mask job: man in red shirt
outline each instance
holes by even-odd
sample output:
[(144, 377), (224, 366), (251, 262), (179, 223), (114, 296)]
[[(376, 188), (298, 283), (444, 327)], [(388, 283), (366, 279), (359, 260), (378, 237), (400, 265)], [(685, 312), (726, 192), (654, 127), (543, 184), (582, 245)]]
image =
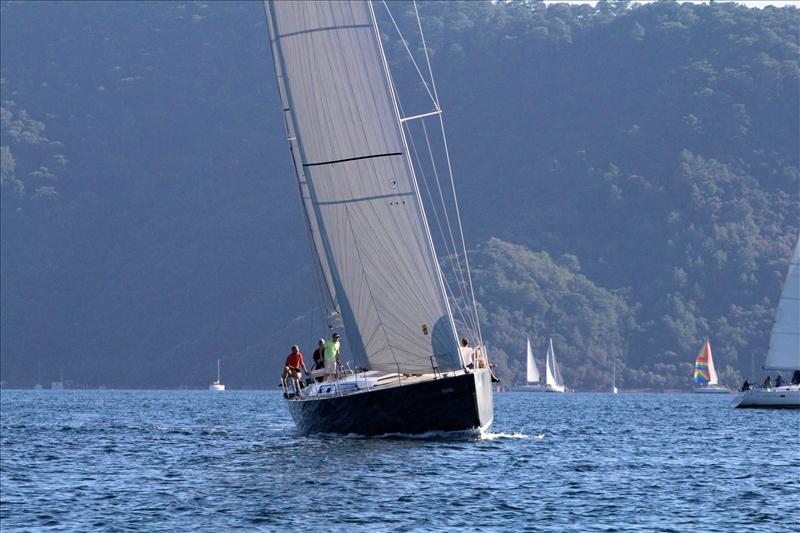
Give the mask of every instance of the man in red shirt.
[(288, 385), (287, 378), (291, 377), (291, 380), (295, 393), (299, 393), (300, 388), (299, 383), (299, 379), (301, 376), (301, 369), (306, 375), (310, 374), (304, 363), (303, 357), (297, 345), (293, 345), (291, 348), (291, 353), (287, 356), (284, 369), (281, 380), (284, 388), (284, 394), (288, 396)]

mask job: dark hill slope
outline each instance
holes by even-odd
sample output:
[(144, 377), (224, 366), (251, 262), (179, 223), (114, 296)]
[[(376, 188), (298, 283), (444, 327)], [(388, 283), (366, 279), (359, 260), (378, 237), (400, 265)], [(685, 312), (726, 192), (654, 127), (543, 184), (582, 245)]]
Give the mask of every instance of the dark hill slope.
[[(626, 368), (624, 386), (684, 386), (689, 363), (705, 335), (711, 335), (718, 362), (732, 381), (764, 355), (772, 315), (798, 226), (798, 12), (794, 8), (753, 10), (727, 4), (699, 6), (659, 3), (627, 10), (623, 5), (578, 6), (466, 2), (420, 4), (451, 140), (468, 241), (476, 248), (481, 298), (488, 313), (485, 331), (497, 349), (507, 377), (520, 375), (522, 335), (561, 335), (571, 385), (593, 387), (604, 379), (607, 359), (617, 356)], [(321, 332), (302, 318), (314, 305), (308, 260), (259, 3), (4, 3), (0, 4), (2, 79), (2, 380), (32, 384), (40, 361), (47, 381), (63, 366), (68, 377), (95, 384), (176, 386), (205, 384), (219, 356), (231, 384), (267, 386), (288, 343), (307, 344)], [(522, 285), (581, 279), (531, 292), (531, 301), (508, 298), (500, 281), (518, 276)], [(559, 317), (539, 313), (537, 297), (557, 293)], [(614, 311), (601, 327), (588, 327), (605, 309)], [(405, 6), (393, 3), (401, 24), (408, 22)]]

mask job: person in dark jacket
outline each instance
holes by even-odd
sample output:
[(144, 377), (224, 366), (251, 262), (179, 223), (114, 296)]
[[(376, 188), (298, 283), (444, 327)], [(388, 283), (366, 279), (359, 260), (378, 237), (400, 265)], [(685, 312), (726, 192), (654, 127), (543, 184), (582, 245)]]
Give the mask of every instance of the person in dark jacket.
[(312, 370), (324, 369), (324, 359), (325, 339), (320, 338), (318, 342), (318, 348), (314, 351), (313, 355), (313, 359), (314, 365)]

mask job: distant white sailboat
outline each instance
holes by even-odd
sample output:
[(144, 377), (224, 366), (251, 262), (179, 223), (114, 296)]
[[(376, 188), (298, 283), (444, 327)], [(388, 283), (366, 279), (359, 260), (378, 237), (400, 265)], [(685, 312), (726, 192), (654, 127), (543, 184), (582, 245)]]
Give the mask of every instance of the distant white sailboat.
[(217, 363), (217, 379), (209, 385), (209, 390), (214, 391), (225, 391), (225, 385), (221, 382), (220, 375), (220, 361), (218, 358)]
[(34, 386), (35, 391), (36, 390), (43, 390), (43, 388), (41, 380), (41, 361), (38, 361), (37, 366), (37, 380)]
[(65, 386), (64, 378), (63, 373), (63, 369), (62, 367), (60, 377), (60, 381), (55, 381), (51, 382), (51, 387), (50, 385), (51, 390), (64, 390)]
[(737, 400), (736, 407), (743, 408), (800, 408), (800, 235), (799, 235), (779, 302), (770, 338), (770, 343), (764, 367), (765, 370), (791, 373), (791, 382), (782, 386), (759, 387), (744, 391)]
[(527, 366), (526, 371), (526, 384), (514, 388), (513, 391), (526, 392), (546, 392), (546, 385), (542, 383), (540, 375), (534, 356), (529, 337), (527, 339), (527, 353), (526, 362)]
[(694, 372), (693, 378), (696, 385), (692, 391), (696, 393), (711, 394), (727, 394), (731, 392), (726, 386), (719, 384), (717, 375), (714, 363), (709, 339), (706, 340), (695, 361)]
[(562, 379), (556, 359), (552, 341), (550, 337), (548, 347), (546, 365), (546, 384), (547, 392), (557, 392), (562, 393), (566, 391), (566, 388)]
[(613, 361), (612, 382), (611, 394), (616, 394), (618, 393), (618, 389), (616, 385), (616, 360)]

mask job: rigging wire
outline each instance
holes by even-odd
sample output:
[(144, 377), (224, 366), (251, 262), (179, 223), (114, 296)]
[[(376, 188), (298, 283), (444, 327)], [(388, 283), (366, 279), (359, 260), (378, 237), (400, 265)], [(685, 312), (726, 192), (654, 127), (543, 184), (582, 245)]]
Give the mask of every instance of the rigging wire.
[[(456, 283), (460, 293), (458, 296), (444, 277), (443, 281), (454, 302), (460, 304), (455, 306), (460, 316), (461, 321), (467, 329), (469, 334), (474, 338), (478, 338), (477, 332), (476, 317), (469, 313), (472, 324), (464, 317), (463, 306), (458, 302), (468, 303), (469, 299), (466, 289), (467, 285), (463, 273), (457, 251), (457, 245), (455, 241), (447, 212), (447, 205), (444, 197), (436, 168), (436, 164), (427, 131), (424, 125), (424, 119), (420, 119), (422, 125), (431, 165), (433, 169), (444, 215), (447, 221), (447, 227), (452, 247), (448, 246), (448, 240), (445, 234), (443, 225), (439, 216), (436, 202), (431, 191), (421, 158), (417, 149), (413, 134), (407, 121), (403, 125), (408, 133), (407, 137), (410, 142), (413, 154), (420, 172), (428, 199), (433, 209), (434, 218), (440, 234), (447, 258), (456, 277)], [(398, 105), (402, 114), (402, 104), (398, 101)], [(457, 263), (454, 263), (454, 256)]]
[[(458, 252), (456, 250), (457, 243), (453, 234), (452, 227), (440, 181), (439, 176), (435, 162), (433, 152), (425, 123), (423, 120), (422, 127), (426, 143), (433, 167), (437, 189), (442, 202), (444, 215), (447, 227), (453, 247), (457, 268), (456, 273), (460, 278), (460, 282), (464, 284), (464, 301), (468, 302), (466, 286), (467, 286)], [(457, 208), (457, 202), (454, 197), (454, 203)], [(473, 319), (477, 322), (477, 314)], [(476, 332), (477, 334), (477, 324), (475, 324)], [(464, 248), (464, 253), (466, 256), (466, 251)]]
[[(439, 216), (437, 206), (430, 188), (427, 177), (425, 173), (421, 158), (417, 149), (414, 137), (408, 124), (404, 124), (408, 132), (408, 137), (410, 141), (414, 157), (417, 163), (425, 190), (429, 201), (433, 209), (434, 219), (439, 230), (448, 260), (454, 273), (457, 273), (456, 265), (453, 261), (453, 255), (457, 258), (455, 241), (451, 240), (452, 244), (452, 248), (448, 245), (448, 241), (445, 235), (444, 227)], [(459, 296), (460, 296), (464, 302), (468, 301), (467, 295), (465, 291), (466, 284), (460, 283), (458, 277), (455, 281), (461, 294), (457, 296), (444, 276), (444, 282), (453, 298), (457, 304)], [(464, 316), (462, 306), (458, 304), (456, 308), (459, 313), (461, 320), (469, 330), (471, 325), (474, 329), (474, 323), (470, 324)], [(431, 158), (431, 164), (434, 168), (435, 173), (435, 161), (433, 161), (433, 154), (429, 151)], [(445, 215), (446, 213), (446, 206), (444, 202), (444, 198), (440, 195)], [(470, 335), (476, 333), (476, 331), (469, 331)], [(452, 239), (452, 230), (449, 231)], [(463, 281), (463, 273), (460, 280)], [(436, 178), (438, 181), (438, 174)], [(439, 189), (441, 193), (441, 187)]]
[[(438, 99), (434, 97), (435, 91), (434, 87), (434, 93), (432, 93), (413, 55), (408, 46), (406, 41), (387, 4), (386, 0), (381, 0), (384, 6), (388, 15), (394, 26), (402, 43), (418, 74), (422, 83), (437, 111), (439, 111)], [(424, 45), (424, 38), (423, 40), (423, 47)], [(427, 49), (426, 51), (426, 58), (427, 56)]]
[[(471, 314), (476, 327), (478, 344), (483, 345), (483, 341), (474, 289), (463, 231), (463, 227), (456, 193), (451, 159), (447, 142), (442, 113), (438, 114), (443, 146), (446, 159), (451, 191), (455, 208), (456, 222), (462, 251), (464, 255), (464, 264), (466, 272), (466, 292), (470, 297), (466, 303), (471, 303)], [(426, 91), (432, 99), (436, 110), (441, 112), (441, 108), (432, 71), (432, 67), (420, 19), (416, 0), (413, 0), (414, 11), (424, 51), (427, 68), (431, 82), (429, 86), (402, 33), (385, 0), (382, 2), (393, 25)], [(438, 186), (440, 182), (435, 167), (435, 162), (432, 162)], [(447, 208), (442, 196), (444, 214), (448, 219)], [(428, 145), (429, 140), (423, 120), (423, 127)], [(451, 239), (455, 250), (457, 244), (454, 235)], [(455, 253), (457, 259), (460, 254)], [(448, 229), (452, 228), (448, 225)]]
[[(476, 321), (478, 318), (477, 304), (474, 295), (474, 290), (464, 236), (459, 207), (458, 205), (451, 162), (446, 136), (442, 114), (438, 114), (444, 148), (453, 196), (458, 227), (462, 244), (470, 292), (472, 296), (472, 303)], [(441, 109), (437, 93), (427, 46), (422, 28), (417, 5), (416, 0), (412, 0), (423, 47), (436, 103), (437, 109)], [(479, 320), (477, 323), (479, 343), (483, 347), (483, 340)]]

